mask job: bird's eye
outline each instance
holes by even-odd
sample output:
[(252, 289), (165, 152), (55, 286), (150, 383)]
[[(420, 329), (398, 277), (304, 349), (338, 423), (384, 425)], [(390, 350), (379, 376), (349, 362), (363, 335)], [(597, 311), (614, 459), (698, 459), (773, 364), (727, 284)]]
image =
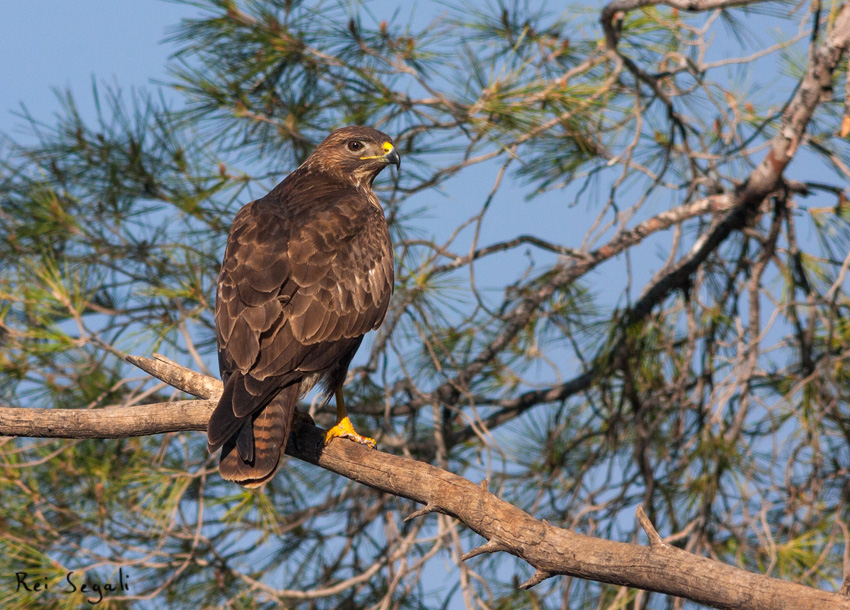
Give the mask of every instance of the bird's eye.
[(350, 141), (348, 144), (348, 149), (354, 152), (361, 150), (363, 148), (363, 144), (361, 142), (357, 141)]

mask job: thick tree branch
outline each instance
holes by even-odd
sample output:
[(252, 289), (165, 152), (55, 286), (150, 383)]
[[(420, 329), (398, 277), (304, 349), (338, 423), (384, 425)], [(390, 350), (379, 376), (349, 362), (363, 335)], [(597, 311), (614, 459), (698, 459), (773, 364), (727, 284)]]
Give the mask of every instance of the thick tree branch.
[[(483, 553), (507, 552), (533, 565), (534, 573), (521, 587), (529, 588), (554, 575), (566, 575), (673, 595), (718, 608), (742, 610), (850, 610), (850, 598), (753, 573), (692, 554), (663, 542), (646, 516), (640, 510), (637, 515), (651, 542), (649, 547), (594, 538), (552, 526), (489, 493), (485, 488), (457, 475), (422, 462), (369, 449), (347, 440), (338, 440), (325, 447), (323, 430), (304, 424), (298, 428), (298, 443), (288, 443), (286, 454), (379, 490), (426, 505), (411, 518), (437, 511), (456, 518), (489, 541), (463, 556), (466, 560)], [(199, 400), (96, 410), (0, 409), (0, 435), (66, 438), (111, 438), (204, 428), (214, 401), (206, 397)], [(134, 357), (128, 359), (163, 379), (175, 380), (177, 389), (193, 388), (196, 392), (215, 391), (219, 381), (176, 365), (160, 357), (156, 360)]]
[(217, 401), (210, 400), (188, 400), (129, 407), (110, 407), (103, 409), (58, 409), (0, 408), (0, 436), (47, 438), (103, 439), (142, 436), (189, 430), (206, 430), (207, 422)]

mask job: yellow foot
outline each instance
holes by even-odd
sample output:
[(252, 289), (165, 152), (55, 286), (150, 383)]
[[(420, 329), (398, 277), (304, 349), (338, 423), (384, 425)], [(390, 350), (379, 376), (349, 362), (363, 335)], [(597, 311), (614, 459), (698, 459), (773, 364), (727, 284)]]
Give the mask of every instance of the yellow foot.
[(360, 444), (365, 445), (373, 449), (376, 447), (376, 442), (374, 439), (362, 436), (355, 431), (348, 417), (343, 417), (334, 427), (327, 431), (325, 438), (325, 445), (329, 444), (334, 438), (341, 437), (347, 438)]

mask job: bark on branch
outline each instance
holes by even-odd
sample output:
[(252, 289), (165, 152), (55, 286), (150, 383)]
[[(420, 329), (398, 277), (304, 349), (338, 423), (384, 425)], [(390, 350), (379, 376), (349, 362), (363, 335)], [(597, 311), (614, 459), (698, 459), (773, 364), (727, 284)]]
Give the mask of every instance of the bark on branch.
[[(566, 575), (673, 595), (718, 608), (741, 610), (850, 610), (850, 599), (839, 594), (823, 591), (753, 573), (686, 552), (664, 542), (641, 510), (636, 515), (650, 539), (649, 547), (590, 537), (551, 525), (494, 496), (481, 486), (430, 464), (374, 450), (340, 438), (324, 448), (324, 433), (318, 428), (303, 424), (298, 430), (298, 443), (288, 442), (286, 454), (379, 490), (420, 503), (426, 508), (411, 514), (411, 519), (437, 511), (454, 517), (488, 541), (464, 556), (464, 561), (483, 553), (506, 552), (527, 561), (535, 570), (522, 587), (527, 589), (555, 575)], [(160, 357), (153, 359), (129, 357), (129, 361), (178, 389), (198, 395), (200, 399), (130, 407), (93, 410), (39, 409), (0, 409), (0, 435), (63, 438), (111, 438), (204, 429), (221, 386), (218, 380), (193, 372)]]

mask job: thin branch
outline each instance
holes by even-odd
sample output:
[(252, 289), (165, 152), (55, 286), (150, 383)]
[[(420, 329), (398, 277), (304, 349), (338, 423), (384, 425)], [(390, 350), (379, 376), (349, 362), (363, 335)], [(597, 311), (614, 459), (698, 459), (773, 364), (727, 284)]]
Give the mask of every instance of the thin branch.
[(638, 506), (636, 513), (637, 518), (642, 528), (647, 535), (651, 546), (662, 546), (666, 544), (653, 525), (642, 506)]
[(491, 540), (486, 543), (473, 549), (466, 553), (461, 557), (461, 561), (466, 561), (478, 555), (499, 552), (505, 552), (509, 550), (509, 547), (495, 540)]

